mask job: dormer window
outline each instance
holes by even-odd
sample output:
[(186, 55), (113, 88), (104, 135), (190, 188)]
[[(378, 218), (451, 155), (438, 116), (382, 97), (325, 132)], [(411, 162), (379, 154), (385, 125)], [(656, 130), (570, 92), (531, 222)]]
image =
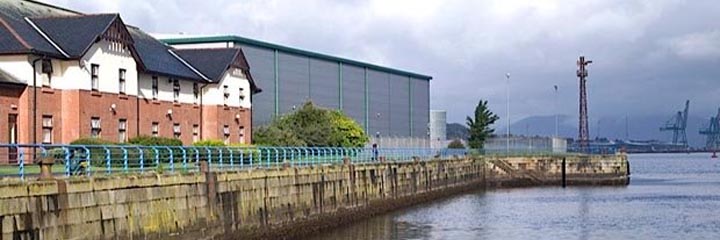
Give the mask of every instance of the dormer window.
[(239, 88), (239, 94), (240, 102), (241, 102), (245, 99), (244, 88)]

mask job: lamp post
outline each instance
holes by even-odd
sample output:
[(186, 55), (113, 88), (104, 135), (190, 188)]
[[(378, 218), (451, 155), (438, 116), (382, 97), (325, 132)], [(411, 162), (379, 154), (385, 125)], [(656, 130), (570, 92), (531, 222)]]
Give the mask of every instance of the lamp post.
[(554, 136), (557, 137), (559, 136), (558, 131), (559, 126), (558, 121), (559, 114), (558, 103), (558, 86), (556, 85), (554, 85), (554, 95), (555, 121), (555, 131)]
[(510, 95), (509, 91), (510, 85), (510, 73), (506, 73), (506, 102), (506, 149), (506, 153), (509, 154), (510, 136)]

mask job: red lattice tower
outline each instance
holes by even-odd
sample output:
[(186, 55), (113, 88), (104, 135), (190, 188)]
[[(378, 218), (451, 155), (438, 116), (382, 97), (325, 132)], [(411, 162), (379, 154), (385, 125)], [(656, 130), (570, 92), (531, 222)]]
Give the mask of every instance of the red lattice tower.
[(584, 56), (580, 56), (577, 62), (578, 67), (577, 74), (579, 78), (580, 95), (579, 104), (579, 135), (578, 137), (581, 149), (586, 150), (588, 146), (589, 142), (588, 113), (587, 106), (586, 76), (588, 76), (588, 72), (586, 68), (588, 64), (592, 63), (592, 61), (586, 61)]

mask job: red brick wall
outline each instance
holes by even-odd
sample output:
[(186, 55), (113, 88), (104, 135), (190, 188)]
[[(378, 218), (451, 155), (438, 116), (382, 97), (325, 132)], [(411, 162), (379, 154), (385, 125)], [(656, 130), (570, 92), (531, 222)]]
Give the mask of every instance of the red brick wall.
[[(18, 114), (19, 102), (20, 97), (25, 90), (25, 86), (5, 85), (0, 85), (0, 144), (9, 143), (9, 130), (8, 119), (10, 114)], [(0, 164), (6, 164), (10, 161), (9, 148), (0, 147)]]
[[(192, 144), (192, 129), (193, 125), (200, 125), (200, 106), (193, 104), (184, 104), (146, 99), (140, 99), (140, 135), (152, 135), (152, 122), (159, 122), (159, 136), (166, 137), (174, 137), (173, 127), (175, 123), (179, 123), (181, 128), (180, 140), (186, 145)], [(168, 110), (172, 110), (172, 115), (168, 116)]]
[[(89, 137), (91, 134), (91, 118), (96, 117), (100, 118), (101, 122), (101, 138), (107, 140), (115, 142), (119, 142), (119, 119), (126, 119), (126, 134), (128, 139), (136, 136), (137, 130), (137, 98), (134, 96), (106, 93), (93, 92), (85, 90), (79, 90), (79, 114), (77, 123), (67, 131), (73, 131), (81, 137)], [(113, 103), (116, 107), (111, 111)]]
[[(223, 139), (223, 125), (229, 125), (231, 143), (240, 143), (240, 125), (245, 127), (245, 142), (250, 144), (252, 131), (251, 120), (251, 110), (237, 107), (211, 106), (202, 107), (203, 114), (201, 123), (201, 109), (199, 105), (189, 104), (181, 104), (164, 101), (156, 101), (145, 99), (138, 100), (135, 96), (131, 96), (81, 90), (64, 90), (43, 88), (38, 91), (37, 132), (37, 142), (42, 143), (42, 121), (43, 115), (49, 115), (53, 117), (53, 144), (66, 144), (76, 139), (91, 136), (91, 117), (99, 117), (101, 121), (101, 137), (106, 140), (117, 142), (119, 138), (119, 119), (127, 119), (127, 139), (137, 136), (139, 123), (139, 135), (152, 135), (152, 122), (159, 122), (159, 135), (165, 137), (173, 137), (173, 127), (175, 123), (179, 123), (181, 127), (181, 134), (180, 138), (186, 146), (192, 144), (193, 136), (193, 125), (198, 125), (202, 128), (199, 139)], [(0, 90), (0, 122), (5, 123), (10, 112), (18, 114), (18, 142), (23, 143), (32, 143), (33, 88), (22, 87), (15, 89), (2, 86)], [(7, 143), (8, 133), (7, 124), (0, 124), (0, 143)], [(18, 106), (16, 110), (9, 109), (12, 104)], [(111, 111), (112, 104), (116, 104), (115, 111)], [(172, 116), (168, 116), (168, 110), (172, 110)], [(241, 117), (236, 120), (236, 114)], [(140, 118), (138, 119), (138, 105)]]
[[(0, 85), (0, 143), (9, 143), (9, 131), (7, 121), (10, 114), (18, 114), (19, 101), (20, 97), (25, 90), (25, 86), (4, 85)], [(15, 106), (14, 108), (11, 106)]]

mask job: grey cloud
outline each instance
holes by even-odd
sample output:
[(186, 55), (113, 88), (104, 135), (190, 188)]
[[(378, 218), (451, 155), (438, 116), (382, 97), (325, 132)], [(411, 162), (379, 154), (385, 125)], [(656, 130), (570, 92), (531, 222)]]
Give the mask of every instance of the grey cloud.
[[(511, 72), (511, 112), (513, 121), (533, 115), (550, 115), (556, 112), (571, 116), (576, 115), (578, 95), (574, 61), (582, 54), (595, 61), (590, 67), (589, 88), (590, 115), (595, 118), (611, 115), (671, 115), (687, 99), (692, 99), (694, 114), (701, 116), (714, 114), (720, 105), (720, 87), (718, 83), (720, 56), (720, 22), (715, 21), (720, 5), (710, 0), (686, 1), (661, 0), (519, 1), (470, 1), (452, 0), (439, 3), (407, 1), (340, 1), (318, 0), (296, 1), (167, 1), (57, 1), (52, 2), (85, 12), (119, 11), (127, 23), (138, 26), (149, 32), (199, 34), (234, 34), (431, 75), (435, 78), (431, 84), (432, 108), (447, 109), (449, 122), (462, 122), (480, 98), (489, 100), (491, 108), (501, 116), (505, 116), (505, 72)], [(553, 85), (559, 85), (559, 109), (555, 111)]]

